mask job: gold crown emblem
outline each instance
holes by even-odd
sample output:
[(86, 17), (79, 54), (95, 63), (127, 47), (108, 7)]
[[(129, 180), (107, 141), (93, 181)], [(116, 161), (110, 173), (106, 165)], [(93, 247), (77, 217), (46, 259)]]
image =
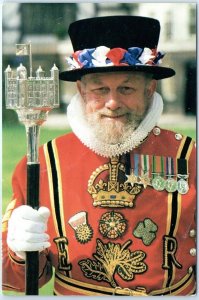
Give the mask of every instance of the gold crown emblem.
[[(91, 195), (94, 201), (93, 204), (94, 206), (109, 207), (134, 207), (134, 200), (136, 195), (140, 193), (142, 189), (142, 185), (134, 184), (133, 186), (128, 182), (124, 182), (126, 181), (125, 168), (124, 164), (120, 162), (118, 157), (113, 157), (115, 158), (111, 158), (111, 162), (103, 165), (99, 167), (92, 173), (88, 182), (88, 191)], [(109, 176), (108, 181), (106, 181), (99, 177), (105, 172), (109, 172)]]

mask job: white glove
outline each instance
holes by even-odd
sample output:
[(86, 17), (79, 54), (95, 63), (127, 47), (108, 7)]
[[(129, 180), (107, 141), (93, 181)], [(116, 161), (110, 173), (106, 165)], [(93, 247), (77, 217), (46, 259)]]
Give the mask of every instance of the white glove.
[(49, 247), (50, 247), (49, 239), (49, 235), (45, 232), (47, 229), (47, 223), (50, 213), (49, 209), (45, 207), (40, 207), (37, 211), (31, 207), (27, 205), (23, 205), (15, 209), (14, 209), (8, 223), (8, 228), (7, 243), (9, 247), (12, 251), (16, 253), (16, 255), (23, 259), (26, 257), (25, 252), (28, 251), (41, 251)]

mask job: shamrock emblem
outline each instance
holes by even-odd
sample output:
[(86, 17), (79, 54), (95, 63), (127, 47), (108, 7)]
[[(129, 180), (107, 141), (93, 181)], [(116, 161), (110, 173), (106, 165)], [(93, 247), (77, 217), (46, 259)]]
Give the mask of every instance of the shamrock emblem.
[(145, 221), (140, 221), (137, 225), (133, 232), (134, 236), (138, 238), (141, 238), (144, 244), (144, 245), (149, 246), (153, 241), (156, 237), (156, 233), (158, 229), (157, 225), (151, 220), (152, 219), (147, 218), (143, 220)]

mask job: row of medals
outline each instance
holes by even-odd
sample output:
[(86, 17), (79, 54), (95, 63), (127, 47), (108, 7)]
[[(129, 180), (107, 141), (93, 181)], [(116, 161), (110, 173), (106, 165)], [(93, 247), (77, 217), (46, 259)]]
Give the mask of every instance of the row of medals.
[(128, 179), (129, 180), (125, 181), (131, 183), (132, 187), (135, 183), (140, 184), (142, 184), (145, 188), (148, 186), (152, 186), (155, 190), (160, 191), (166, 190), (168, 192), (172, 192), (172, 193), (177, 191), (181, 194), (186, 194), (189, 190), (188, 179), (188, 175), (183, 175), (179, 174), (177, 175), (177, 179), (173, 179), (174, 175), (169, 175), (167, 179), (166, 179), (162, 176), (159, 174), (153, 174), (153, 179), (149, 178), (148, 174), (144, 174), (143, 176), (137, 176), (132, 173), (130, 174), (132, 175), (127, 175)]

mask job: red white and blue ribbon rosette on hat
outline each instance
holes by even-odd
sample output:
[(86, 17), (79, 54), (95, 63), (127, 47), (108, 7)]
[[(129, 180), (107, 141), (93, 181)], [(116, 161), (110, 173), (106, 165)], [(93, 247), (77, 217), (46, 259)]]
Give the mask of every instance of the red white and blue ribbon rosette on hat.
[(127, 49), (119, 48), (115, 48), (111, 49), (105, 46), (100, 46), (96, 48), (80, 50), (75, 52), (69, 57), (66, 59), (69, 66), (70, 70), (77, 69), (83, 69), (99, 67), (118, 66), (148, 65), (152, 66), (155, 65), (160, 65), (161, 61), (165, 54), (162, 52), (158, 52), (157, 49), (142, 48), (136, 47), (132, 47)]

